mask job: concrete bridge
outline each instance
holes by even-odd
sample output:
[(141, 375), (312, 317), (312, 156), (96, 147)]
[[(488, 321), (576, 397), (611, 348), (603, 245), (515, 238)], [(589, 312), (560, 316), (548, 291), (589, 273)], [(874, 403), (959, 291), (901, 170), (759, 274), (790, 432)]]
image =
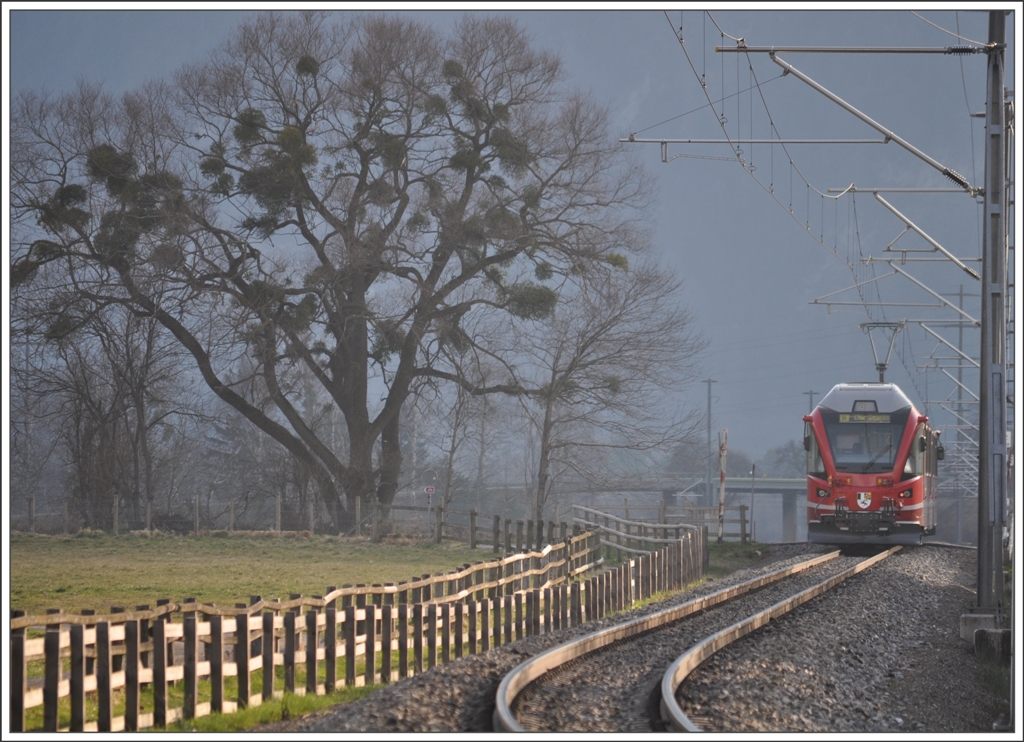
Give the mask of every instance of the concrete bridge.
[[(773, 478), (727, 477), (725, 483), (727, 504), (748, 504), (753, 489), (755, 508), (758, 499), (771, 497), (776, 503), (781, 495), (782, 542), (796, 542), (800, 536), (802, 517), (801, 504), (806, 498), (807, 481), (805, 477), (797, 478)], [(603, 494), (659, 494), (666, 505), (676, 505), (691, 504), (699, 506), (718, 506), (719, 480), (712, 480), (712, 497), (706, 498), (706, 482), (702, 479), (671, 477), (639, 477), (597, 487), (589, 487), (576, 491), (568, 489), (561, 492), (568, 495)]]

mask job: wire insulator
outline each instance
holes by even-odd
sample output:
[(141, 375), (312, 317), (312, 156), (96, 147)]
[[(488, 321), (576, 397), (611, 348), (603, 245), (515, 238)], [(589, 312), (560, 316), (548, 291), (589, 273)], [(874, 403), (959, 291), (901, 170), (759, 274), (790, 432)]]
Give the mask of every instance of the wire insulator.
[(945, 176), (958, 185), (966, 189), (970, 187), (970, 185), (966, 178), (955, 171), (947, 168), (942, 171)]
[(944, 53), (947, 55), (966, 55), (980, 53), (985, 49), (974, 46), (955, 46), (953, 47), (947, 47)]

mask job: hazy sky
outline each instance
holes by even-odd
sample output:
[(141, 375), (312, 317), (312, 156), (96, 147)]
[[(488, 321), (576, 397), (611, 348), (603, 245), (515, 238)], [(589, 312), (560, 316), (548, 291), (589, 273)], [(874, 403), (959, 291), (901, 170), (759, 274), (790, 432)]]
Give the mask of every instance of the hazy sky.
[[(702, 377), (718, 380), (712, 387), (714, 431), (728, 427), (730, 447), (758, 456), (771, 447), (800, 436), (811, 390), (816, 401), (838, 381), (877, 380), (869, 339), (857, 325), (870, 319), (862, 306), (811, 306), (813, 300), (893, 270), (887, 265), (847, 267), (867, 254), (877, 256), (898, 237), (897, 247), (917, 250), (928, 247), (867, 191), (834, 200), (818, 194), (847, 187), (949, 188), (952, 184), (930, 166), (892, 142), (888, 144), (741, 145), (746, 168), (721, 144), (669, 145), (669, 156), (684, 155), (662, 165), (659, 144), (635, 144), (636, 154), (658, 179), (658, 195), (650, 216), (659, 253), (685, 280), (684, 298), (710, 342)], [(561, 54), (570, 84), (591, 92), (611, 110), (617, 136), (646, 138), (881, 139), (881, 135), (770, 61), (767, 54), (715, 53), (715, 46), (735, 47), (729, 36), (745, 39), (747, 46), (805, 46), (942, 47), (987, 41), (986, 12), (878, 10), (826, 11), (712, 11), (713, 18), (694, 10), (678, 11), (509, 11), (529, 30), (537, 45)], [(17, 10), (8, 14), (9, 93), (28, 89), (69, 90), (78, 78), (103, 82), (110, 93), (122, 92), (210, 53), (247, 14), (231, 11), (112, 11)], [(984, 109), (985, 55), (778, 53), (780, 57), (933, 158), (980, 185), (983, 173), (982, 120), (968, 116)], [(965, 195), (892, 193), (881, 196), (960, 258), (980, 256), (980, 202)], [(940, 369), (920, 369), (953, 354), (913, 322), (898, 338), (886, 380), (896, 382), (941, 425), (953, 421), (937, 404), (951, 396), (954, 384)], [(948, 261), (898, 265), (942, 295), (977, 294), (978, 284)], [(935, 299), (899, 275), (868, 284), (866, 300), (934, 305)], [(957, 328), (933, 322), (955, 318), (954, 312), (926, 307), (873, 307), (870, 320), (930, 319), (938, 333), (955, 340)], [(1017, 13), (1008, 17), (1007, 88), (1015, 87)], [(398, 11), (446, 29), (462, 11)], [(706, 385), (699, 382), (681, 393), (702, 410), (706, 407)], [(978, 298), (966, 297), (964, 311), (977, 318)], [(859, 301), (856, 290), (833, 297), (834, 301)], [(965, 333), (967, 347), (978, 345), (975, 331)], [(968, 387), (977, 388), (976, 372), (963, 377)], [(708, 107), (709, 96), (725, 124)], [(684, 46), (675, 37), (681, 23)]]

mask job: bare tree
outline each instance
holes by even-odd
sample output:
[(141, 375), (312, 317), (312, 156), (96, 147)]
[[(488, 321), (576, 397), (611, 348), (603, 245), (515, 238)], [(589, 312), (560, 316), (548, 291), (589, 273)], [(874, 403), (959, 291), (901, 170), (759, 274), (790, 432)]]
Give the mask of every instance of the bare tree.
[(551, 317), (536, 323), (536, 331), (527, 336), (528, 359), (520, 365), (520, 373), (531, 378), (529, 394), (522, 396), (524, 409), (537, 433), (538, 446), (534, 497), (535, 517), (542, 520), (557, 476), (571, 473), (587, 483), (620, 481), (652, 466), (655, 455), (662, 456), (692, 433), (700, 418), (679, 408), (677, 393), (697, 376), (696, 357), (706, 343), (692, 328), (692, 316), (678, 304), (679, 283), (671, 274), (650, 264), (608, 271), (579, 283), (574, 291), (564, 291), (558, 307)]
[(801, 444), (794, 439), (790, 439), (786, 443), (768, 450), (762, 458), (767, 465), (766, 473), (782, 477), (803, 477), (806, 472), (806, 452)]
[[(295, 457), (316, 484), (319, 495), (340, 520), (339, 497), (392, 502), (401, 471), (400, 412), (417, 378), (427, 375), (461, 384), (476, 394), (513, 389), (506, 378), (481, 389), (445, 365), (441, 345), (467, 341), (462, 322), (474, 312), (499, 310), (523, 317), (541, 317), (556, 303), (550, 277), (615, 262), (641, 219), (648, 192), (645, 177), (606, 133), (607, 115), (587, 96), (564, 89), (557, 57), (532, 49), (523, 30), (507, 19), (467, 17), (444, 39), (427, 26), (395, 16), (333, 17), (326, 13), (263, 14), (243, 26), (209, 61), (182, 69), (171, 87), (158, 82), (113, 102), (92, 86), (56, 99), (22, 95), (13, 105), (12, 138), (21, 148), (11, 169), (15, 220), (12, 276), (16, 285), (44, 265), (59, 266), (75, 289), (101, 302), (118, 302), (161, 323), (189, 353), (208, 388)], [(349, 444), (346, 460), (330, 449), (301, 407), (297, 370), (309, 373), (345, 418)], [(228, 372), (241, 354), (251, 357), (273, 404), (266, 410), (250, 403), (234, 386)]]

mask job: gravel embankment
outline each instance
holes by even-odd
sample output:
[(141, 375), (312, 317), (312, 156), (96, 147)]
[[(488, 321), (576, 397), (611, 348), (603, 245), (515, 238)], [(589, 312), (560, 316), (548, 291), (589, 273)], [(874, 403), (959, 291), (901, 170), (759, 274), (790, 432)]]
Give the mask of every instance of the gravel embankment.
[(717, 653), (688, 678), (677, 695), (685, 712), (708, 732), (901, 732), (947, 733), (992, 731), (992, 724), (1003, 709), (981, 680), (980, 666), (971, 646), (959, 638), (959, 618), (974, 602), (975, 551), (934, 548), (907, 549), (755, 633)]
[[(683, 687), (697, 717), (721, 726), (708, 725), (708, 730), (727, 731), (725, 718), (738, 717), (743, 731), (985, 732), (1002, 709), (984, 685), (972, 649), (958, 638), (959, 617), (973, 602), (974, 551), (929, 548), (905, 551), (883, 565), (883, 579), (853, 578), (832, 597), (819, 598), (801, 618), (784, 618), (705, 664)], [(495, 693), (502, 677), (523, 660), (561, 642), (770, 571), (804, 553), (821, 548), (802, 546), (777, 547), (762, 563), (661, 603), (548, 635), (528, 639), (439, 666), (419, 676), (391, 685), (357, 702), (336, 706), (306, 717), (262, 726), (254, 731), (281, 732), (490, 732)], [(783, 649), (769, 650), (766, 638), (770, 636)], [(758, 641), (757, 650), (741, 649), (744, 642)], [(799, 622), (790, 633), (788, 623)]]

